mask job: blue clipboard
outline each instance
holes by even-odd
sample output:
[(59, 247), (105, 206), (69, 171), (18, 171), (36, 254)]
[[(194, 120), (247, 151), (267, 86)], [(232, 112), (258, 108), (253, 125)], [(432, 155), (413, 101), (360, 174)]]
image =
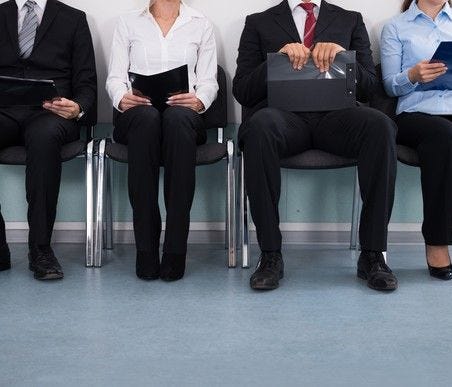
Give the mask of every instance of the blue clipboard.
[(445, 64), (448, 69), (446, 73), (433, 81), (419, 85), (416, 89), (418, 91), (441, 90), (452, 90), (452, 42), (448, 41), (441, 42), (432, 58), (430, 62), (440, 62)]

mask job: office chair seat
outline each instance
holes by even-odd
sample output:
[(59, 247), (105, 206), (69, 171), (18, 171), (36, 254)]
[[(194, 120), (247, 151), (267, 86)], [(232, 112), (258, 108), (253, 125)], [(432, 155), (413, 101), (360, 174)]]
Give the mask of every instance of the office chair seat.
[[(204, 144), (197, 147), (197, 166), (213, 164), (221, 160), (227, 156), (227, 144), (219, 143), (207, 143), (209, 144)], [(128, 159), (128, 150), (126, 145), (115, 143), (107, 143), (105, 151), (106, 155), (113, 160), (124, 163), (127, 163)]]
[(355, 166), (357, 162), (355, 159), (351, 159), (335, 155), (321, 150), (313, 149), (314, 150), (309, 150), (291, 157), (281, 160), (281, 167), (289, 169), (330, 169), (350, 167)]

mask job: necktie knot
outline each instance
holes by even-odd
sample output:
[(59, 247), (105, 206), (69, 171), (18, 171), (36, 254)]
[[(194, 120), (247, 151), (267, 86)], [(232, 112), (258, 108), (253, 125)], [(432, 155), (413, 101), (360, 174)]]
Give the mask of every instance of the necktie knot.
[(304, 3), (304, 2), (299, 5), (299, 6), (303, 8), (308, 14), (313, 14), (313, 9), (314, 11), (315, 4), (310, 2), (308, 3)]
[(29, 0), (25, 3), (25, 7), (27, 7), (27, 11), (29, 11), (34, 10), (34, 9), (37, 4), (34, 0)]

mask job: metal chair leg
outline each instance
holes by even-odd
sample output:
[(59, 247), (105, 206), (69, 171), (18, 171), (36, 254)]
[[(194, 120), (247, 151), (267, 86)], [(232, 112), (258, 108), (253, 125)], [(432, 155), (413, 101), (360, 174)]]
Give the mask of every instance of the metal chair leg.
[(113, 226), (112, 203), (112, 162), (107, 156), (105, 159), (106, 181), (106, 191), (105, 196), (106, 204), (105, 202), (106, 208), (106, 222), (105, 243), (105, 248), (109, 250), (113, 250)]
[(360, 190), (358, 174), (358, 170), (355, 166), (355, 177), (354, 190), (353, 203), (352, 220), (351, 229), (350, 250), (354, 250), (358, 249), (358, 237), (359, 225), (360, 207), (361, 201)]
[(94, 267), (101, 267), (102, 263), (103, 245), (102, 247), (103, 237), (103, 216), (104, 194), (105, 158), (105, 154), (106, 140), (104, 139), (100, 141), (98, 153), (98, 165), (97, 188), (96, 225), (95, 240), (95, 244)]
[(232, 140), (227, 140), (227, 147), (228, 154), (227, 161), (227, 208), (226, 215), (227, 221), (226, 221), (228, 252), (228, 264), (229, 268), (234, 268), (237, 266), (236, 251), (236, 222), (235, 215), (236, 211), (235, 206), (236, 201), (235, 177), (234, 148), (234, 144)]
[(241, 239), (242, 266), (242, 268), (250, 268), (250, 255), (249, 232), (249, 221), (248, 210), (249, 206), (248, 199), (246, 192), (244, 172), (244, 156), (242, 152), (240, 163), (240, 217)]
[(86, 242), (85, 263), (86, 267), (93, 267), (94, 263), (94, 239), (93, 216), (94, 206), (93, 171), (94, 166), (93, 165), (94, 141), (93, 140), (88, 143), (87, 147), (86, 156)]

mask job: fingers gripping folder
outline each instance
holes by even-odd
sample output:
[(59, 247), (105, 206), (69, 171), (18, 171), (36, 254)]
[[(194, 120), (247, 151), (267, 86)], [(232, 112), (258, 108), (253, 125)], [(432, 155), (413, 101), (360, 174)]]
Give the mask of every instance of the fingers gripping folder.
[(332, 111), (356, 106), (356, 51), (343, 51), (338, 54), (328, 72), (321, 73), (311, 58), (301, 70), (294, 70), (287, 56), (279, 53), (269, 53), (267, 58), (268, 94), (268, 106), (288, 111), (299, 112)]

